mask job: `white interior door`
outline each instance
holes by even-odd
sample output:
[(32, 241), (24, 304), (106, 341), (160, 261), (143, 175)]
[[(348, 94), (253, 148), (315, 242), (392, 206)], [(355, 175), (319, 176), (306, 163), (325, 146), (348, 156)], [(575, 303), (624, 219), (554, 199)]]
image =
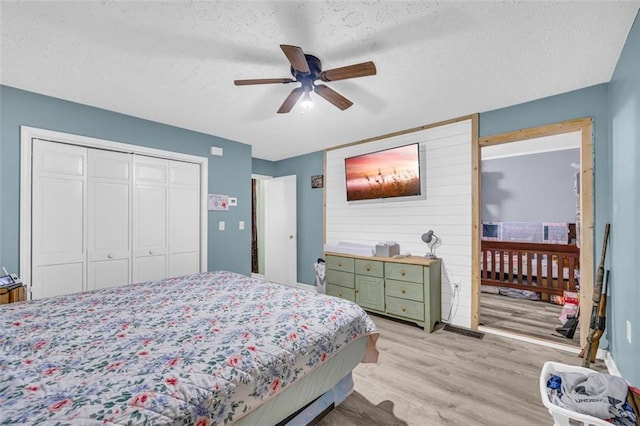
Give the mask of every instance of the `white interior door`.
[(297, 281), (297, 230), (296, 207), (296, 176), (292, 175), (265, 180), (265, 276), (267, 280), (289, 285), (296, 285)]
[(200, 272), (200, 168), (198, 164), (175, 161), (169, 161), (169, 276), (180, 276)]
[(88, 290), (127, 284), (131, 282), (131, 178), (132, 158), (130, 154), (94, 149), (88, 149)]
[(133, 223), (133, 282), (149, 281), (167, 277), (168, 256), (167, 219), (168, 186), (167, 182), (168, 174), (168, 160), (135, 155), (133, 160), (134, 178)]
[(32, 298), (37, 299), (57, 295), (84, 291), (86, 276), (86, 219), (87, 149), (80, 147), (33, 139), (32, 197)]

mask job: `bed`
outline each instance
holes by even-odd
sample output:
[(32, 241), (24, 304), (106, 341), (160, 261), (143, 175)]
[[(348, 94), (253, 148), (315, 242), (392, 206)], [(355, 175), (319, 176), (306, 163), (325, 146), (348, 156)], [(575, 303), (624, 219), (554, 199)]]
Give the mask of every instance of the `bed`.
[(375, 325), (360, 307), (345, 300), (280, 285), (230, 272), (209, 272), (199, 274), (1, 306), (0, 314), (0, 424), (7, 424), (277, 424), (307, 406), (321, 410), (346, 398), (352, 387), (350, 372), (360, 362), (374, 362), (377, 358)]
[(575, 292), (579, 277), (579, 248), (574, 244), (558, 244), (481, 240), (481, 291), (495, 293), (497, 289), (506, 289), (501, 294), (517, 296), (518, 292), (528, 298), (532, 295), (537, 295), (537, 299), (546, 301), (556, 299), (563, 296), (564, 291)]

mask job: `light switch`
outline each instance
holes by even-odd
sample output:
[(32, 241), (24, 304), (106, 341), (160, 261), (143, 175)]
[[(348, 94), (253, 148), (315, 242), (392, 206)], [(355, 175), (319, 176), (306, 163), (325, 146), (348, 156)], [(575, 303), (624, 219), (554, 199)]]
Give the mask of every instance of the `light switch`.
[(225, 222), (223, 221), (219, 221), (219, 229), (220, 231), (224, 231), (225, 229)]
[(243, 221), (239, 221), (239, 228), (240, 230), (244, 230), (245, 228), (245, 222)]

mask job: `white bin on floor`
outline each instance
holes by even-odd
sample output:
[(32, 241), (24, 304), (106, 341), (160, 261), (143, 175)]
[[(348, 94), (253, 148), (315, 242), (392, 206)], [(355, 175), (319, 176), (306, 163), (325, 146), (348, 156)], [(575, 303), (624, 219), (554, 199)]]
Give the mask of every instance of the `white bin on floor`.
[(551, 376), (557, 372), (575, 372), (585, 374), (598, 373), (591, 369), (548, 361), (544, 365), (540, 375), (539, 383), (541, 399), (543, 403), (553, 418), (555, 426), (570, 426), (569, 420), (581, 421), (583, 425), (612, 426), (610, 423), (595, 417), (578, 413), (574, 411), (563, 408), (552, 403), (548, 396), (546, 383)]

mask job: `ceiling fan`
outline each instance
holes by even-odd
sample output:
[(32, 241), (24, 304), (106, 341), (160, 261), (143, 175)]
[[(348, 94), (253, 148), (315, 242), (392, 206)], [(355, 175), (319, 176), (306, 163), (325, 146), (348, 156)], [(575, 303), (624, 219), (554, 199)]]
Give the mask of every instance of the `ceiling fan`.
[(292, 66), (290, 72), (294, 78), (249, 79), (245, 80), (235, 80), (234, 84), (238, 86), (247, 85), (301, 83), (300, 87), (293, 89), (279, 108), (278, 113), (289, 113), (300, 97), (304, 95), (302, 106), (308, 106), (312, 105), (310, 94), (311, 90), (341, 110), (348, 108), (354, 104), (349, 100), (324, 84), (315, 84), (317, 80), (328, 82), (372, 75), (376, 75), (376, 67), (371, 61), (324, 71), (323, 72), (320, 59), (310, 54), (305, 54), (300, 47), (288, 45), (279, 45)]

